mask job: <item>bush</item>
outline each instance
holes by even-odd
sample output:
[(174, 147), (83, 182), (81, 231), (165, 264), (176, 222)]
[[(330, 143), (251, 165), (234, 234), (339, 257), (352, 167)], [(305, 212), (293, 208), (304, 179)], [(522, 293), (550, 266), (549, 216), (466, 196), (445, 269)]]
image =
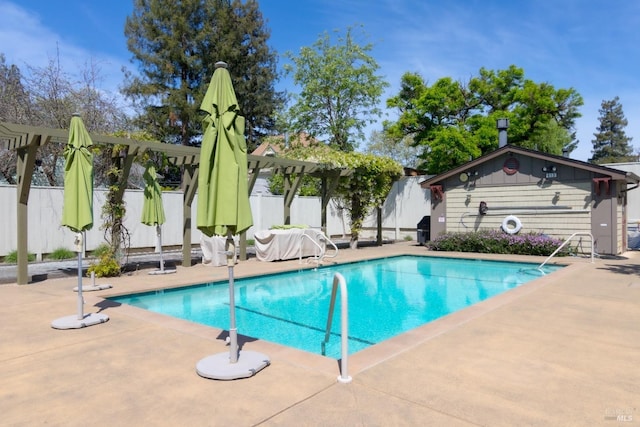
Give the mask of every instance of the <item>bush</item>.
[(50, 259), (58, 260), (62, 260), (69, 259), (76, 257), (77, 253), (66, 248), (61, 247), (54, 250), (49, 256)]
[(112, 249), (111, 248), (108, 244), (104, 243), (97, 247), (93, 250), (92, 255), (93, 256), (97, 258), (101, 258), (102, 256), (111, 254), (112, 253)]
[(90, 278), (92, 271), (96, 277), (115, 277), (120, 275), (121, 271), (121, 267), (108, 245), (105, 245), (107, 249), (106, 252), (101, 244), (94, 252), (94, 254), (99, 253), (99, 257), (97, 262), (90, 265), (87, 271), (87, 274)]
[[(427, 243), (426, 247), (431, 250), (442, 251), (451, 251), (502, 254), (535, 255), (549, 256), (565, 242), (540, 233), (529, 233), (517, 235), (508, 234), (500, 231), (488, 230), (481, 230), (476, 232), (460, 233), (446, 233)], [(566, 256), (572, 254), (572, 250), (568, 244), (556, 256)]]
[[(13, 250), (15, 251), (12, 251), (4, 257), (4, 262), (7, 263), (12, 264), (16, 264), (17, 262), (17, 250)], [(28, 253), (28, 262), (32, 262), (36, 260), (36, 255), (32, 253)]]

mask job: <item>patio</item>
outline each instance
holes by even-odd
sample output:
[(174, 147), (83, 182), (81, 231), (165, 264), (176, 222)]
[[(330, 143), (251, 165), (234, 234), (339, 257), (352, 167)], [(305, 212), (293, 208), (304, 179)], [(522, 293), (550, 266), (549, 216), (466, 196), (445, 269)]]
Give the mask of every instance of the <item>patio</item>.
[[(176, 426), (257, 425), (330, 425), (437, 425), (505, 425), (613, 425), (613, 421), (640, 421), (640, 372), (637, 367), (640, 350), (640, 253), (627, 251), (621, 258), (597, 259), (592, 265), (584, 258), (559, 258), (554, 261), (571, 264), (567, 268), (356, 354), (348, 360), (353, 383), (339, 385), (337, 361), (261, 341), (246, 342), (243, 348), (267, 353), (272, 364), (248, 380), (224, 381), (205, 380), (195, 373), (195, 364), (203, 357), (226, 349), (219, 330), (104, 301), (101, 296), (227, 279), (227, 268), (197, 265), (166, 276), (149, 275), (143, 270), (116, 279), (98, 279), (113, 284), (113, 289), (85, 293), (85, 312), (103, 311), (111, 318), (106, 324), (75, 330), (61, 331), (50, 328), (51, 320), (74, 311), (76, 277), (53, 279), (28, 285), (0, 284), (0, 361), (0, 407), (4, 425), (83, 425), (87, 424)], [(381, 246), (339, 251), (338, 262), (398, 254), (427, 254), (425, 248), (408, 241)], [(298, 260), (272, 263), (259, 262), (254, 258), (236, 265), (235, 277), (298, 269)], [(537, 257), (508, 257), (537, 263), (545, 259)], [(437, 256), (478, 256), (469, 254), (428, 253)]]

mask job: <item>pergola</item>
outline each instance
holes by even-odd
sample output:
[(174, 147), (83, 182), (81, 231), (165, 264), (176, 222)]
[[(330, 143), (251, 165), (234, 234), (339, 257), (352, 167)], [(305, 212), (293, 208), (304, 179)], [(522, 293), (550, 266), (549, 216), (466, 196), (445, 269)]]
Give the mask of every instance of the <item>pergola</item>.
[[(68, 140), (68, 130), (29, 126), (0, 122), (0, 141), (7, 149), (17, 151), (17, 259), (18, 263), (17, 284), (28, 284), (28, 205), (30, 189), (36, 161), (38, 148), (49, 143), (59, 143), (66, 144)], [(191, 234), (192, 226), (191, 207), (198, 185), (199, 148), (151, 141), (145, 141), (101, 135), (90, 133), (93, 143), (127, 146), (117, 154), (122, 160), (123, 173), (118, 186), (118, 200), (122, 200), (131, 168), (136, 157), (147, 151), (164, 153), (172, 164), (182, 167), (183, 213), (183, 266), (191, 266)], [(352, 174), (351, 170), (310, 162), (271, 157), (248, 155), (249, 185), (249, 192), (251, 192), (261, 170), (269, 168), (275, 173), (282, 173), (284, 177), (284, 224), (290, 224), (290, 208), (303, 176), (307, 174), (320, 178), (322, 183), (321, 202), (321, 227), (326, 234), (327, 214), (327, 205), (340, 177)], [(246, 260), (246, 234), (240, 235), (240, 259)]]

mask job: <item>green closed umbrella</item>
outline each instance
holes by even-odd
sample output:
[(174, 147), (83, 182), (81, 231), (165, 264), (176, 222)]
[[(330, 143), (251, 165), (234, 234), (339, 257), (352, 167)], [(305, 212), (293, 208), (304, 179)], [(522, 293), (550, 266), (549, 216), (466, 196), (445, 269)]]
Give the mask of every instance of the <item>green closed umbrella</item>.
[(235, 248), (232, 235), (246, 231), (253, 224), (248, 193), (247, 150), (244, 134), (245, 120), (240, 114), (240, 109), (225, 62), (217, 62), (215, 71), (200, 108), (205, 114), (203, 121), (203, 136), (200, 157), (198, 189), (197, 226), (203, 233), (210, 237), (214, 235), (227, 236), (226, 247), (227, 264), (229, 277), (230, 319), (229, 339), (230, 347), (229, 353), (222, 353), (204, 358), (198, 363), (196, 368), (199, 375), (207, 378), (227, 380), (250, 377), (270, 363), (268, 357), (260, 353), (249, 351), (238, 351), (237, 334), (235, 322), (235, 304), (233, 271)]
[(149, 226), (155, 226), (160, 254), (160, 270), (150, 272), (149, 274), (156, 274), (175, 273), (176, 269), (165, 270), (162, 253), (162, 238), (161, 227), (165, 220), (165, 215), (162, 198), (162, 191), (158, 181), (155, 166), (150, 162), (146, 168), (143, 177), (145, 183), (143, 208), (141, 218), (142, 223)]
[(71, 120), (68, 143), (64, 151), (65, 163), (64, 186), (64, 199), (62, 219), (62, 225), (66, 226), (76, 233), (91, 229), (93, 225), (93, 155), (90, 150), (92, 143), (91, 139), (80, 117), (74, 115)]
[(78, 311), (77, 316), (68, 316), (53, 321), (51, 326), (57, 329), (75, 329), (105, 322), (109, 316), (93, 313), (87, 315), (83, 314), (82, 274), (83, 232), (92, 228), (93, 224), (93, 155), (90, 150), (92, 143), (91, 139), (79, 115), (74, 115), (71, 120), (69, 134), (68, 143), (64, 151), (65, 163), (63, 208), (62, 219), (62, 225), (66, 226), (76, 233), (74, 244), (78, 257), (78, 300), (77, 305)]

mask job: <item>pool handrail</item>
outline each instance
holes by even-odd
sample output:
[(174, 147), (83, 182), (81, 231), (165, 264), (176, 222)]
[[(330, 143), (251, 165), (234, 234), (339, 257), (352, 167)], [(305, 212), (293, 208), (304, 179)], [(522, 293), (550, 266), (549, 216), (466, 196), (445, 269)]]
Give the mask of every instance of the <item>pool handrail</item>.
[(549, 257), (536, 268), (540, 270), (553, 256), (554, 256), (566, 245), (570, 242), (571, 239), (577, 235), (588, 235), (591, 239), (591, 247), (590, 260), (592, 264), (594, 261), (594, 252), (595, 254), (594, 245), (594, 240), (593, 235), (589, 232), (575, 232), (560, 245), (552, 254), (548, 256)]
[(324, 340), (321, 344), (323, 356), (325, 353), (325, 345), (330, 339), (332, 322), (338, 285), (340, 286), (341, 300), (341, 371), (337, 378), (338, 382), (345, 384), (352, 382), (352, 377), (348, 375), (348, 296), (346, 283), (344, 277), (339, 273), (335, 273), (333, 281), (332, 291), (328, 315), (326, 331)]
[[(317, 240), (313, 238), (313, 237), (308, 234), (304, 232), (300, 234), (299, 251), (299, 263), (303, 262), (302, 261), (303, 253), (302, 247), (303, 241), (305, 237), (309, 239), (317, 248), (319, 250), (319, 254), (315, 254), (314, 258), (318, 264), (322, 263), (322, 262), (326, 255), (326, 243), (332, 245), (335, 252), (329, 257), (333, 258), (336, 257), (338, 253), (338, 249), (334, 242), (333, 242), (321, 231), (313, 230), (316, 232), (315, 236), (320, 238)], [(325, 242), (324, 247), (317, 241), (322, 239)]]

